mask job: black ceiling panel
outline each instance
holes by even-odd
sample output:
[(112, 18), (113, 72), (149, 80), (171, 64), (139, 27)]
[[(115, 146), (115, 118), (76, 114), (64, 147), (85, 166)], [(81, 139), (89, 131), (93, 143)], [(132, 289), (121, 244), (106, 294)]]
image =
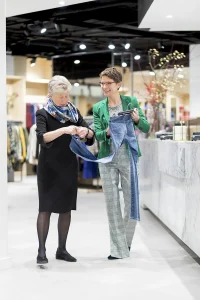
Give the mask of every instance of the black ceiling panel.
[[(141, 54), (141, 67), (148, 70), (148, 64), (147, 53), (149, 48), (158, 48), (161, 42), (164, 46), (161, 50), (163, 55), (169, 53), (170, 49), (182, 51), (187, 55), (189, 44), (200, 43), (200, 32), (152, 32), (147, 29), (138, 29), (138, 0), (127, 1), (111, 0), (100, 0), (43, 11), (31, 13), (8, 18), (6, 27), (7, 35), (7, 52), (13, 55), (20, 55), (30, 57), (41, 57), (49, 59), (54, 58), (54, 72), (59, 73), (66, 76), (70, 79), (74, 79), (98, 76), (99, 72), (106, 67), (111, 64), (111, 51), (108, 53), (108, 44), (111, 42), (115, 44), (114, 52), (120, 53), (129, 51), (134, 55)], [(131, 45), (129, 50), (124, 50), (124, 44), (128, 41)], [(87, 47), (85, 50), (79, 50), (80, 43), (85, 43)], [(76, 58), (81, 60), (80, 65), (73, 65)], [(134, 70), (138, 70), (138, 63), (134, 61)], [(47, 29), (45, 33), (40, 33), (42, 26)], [(86, 55), (81, 55), (83, 51)]]

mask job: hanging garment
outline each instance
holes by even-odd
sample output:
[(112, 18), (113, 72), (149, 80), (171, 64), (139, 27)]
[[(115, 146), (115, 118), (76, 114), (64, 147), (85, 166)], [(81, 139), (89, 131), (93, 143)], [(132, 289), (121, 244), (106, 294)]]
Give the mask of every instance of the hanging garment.
[(37, 142), (36, 128), (36, 124), (33, 124), (30, 129), (29, 136), (28, 144), (27, 155), (27, 159), (29, 163), (33, 165), (37, 165), (38, 163), (37, 149), (37, 145), (38, 141)]
[(110, 118), (109, 123), (110, 132), (113, 145), (114, 152), (107, 157), (98, 159), (85, 147), (81, 141), (77, 136), (73, 136), (70, 145), (70, 149), (76, 154), (84, 159), (84, 160), (91, 161), (98, 163), (106, 163), (111, 162), (114, 157), (123, 143), (127, 143), (129, 147), (130, 166), (131, 188), (131, 219), (140, 220), (139, 203), (138, 177), (137, 174), (138, 149), (138, 146), (134, 129), (132, 120), (130, 115), (124, 115), (120, 116), (115, 116)]

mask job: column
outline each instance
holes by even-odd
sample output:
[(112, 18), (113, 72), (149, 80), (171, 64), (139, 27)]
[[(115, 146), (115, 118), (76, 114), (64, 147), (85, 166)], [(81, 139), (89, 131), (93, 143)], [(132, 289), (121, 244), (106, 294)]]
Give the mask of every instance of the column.
[(6, 58), (6, 29), (5, 6), (5, 0), (1, 0), (0, 19), (0, 37), (1, 35), (0, 44), (0, 64), (1, 68), (0, 70), (1, 74), (0, 79), (1, 102), (0, 113), (0, 135), (1, 139), (0, 156), (0, 189), (1, 193), (0, 202), (0, 269), (4, 269), (11, 266), (11, 260), (8, 254), (8, 230), (7, 226), (8, 218), (8, 212), (7, 189), (7, 126), (6, 103), (6, 62), (5, 64)]
[(190, 110), (190, 118), (193, 118), (200, 117), (200, 44), (196, 45), (191, 45), (190, 48), (190, 59), (189, 57), (190, 63)]

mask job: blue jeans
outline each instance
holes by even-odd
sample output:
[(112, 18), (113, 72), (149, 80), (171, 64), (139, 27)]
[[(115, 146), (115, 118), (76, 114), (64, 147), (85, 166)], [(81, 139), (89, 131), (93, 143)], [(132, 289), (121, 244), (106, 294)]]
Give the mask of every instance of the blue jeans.
[(138, 177), (137, 172), (138, 150), (138, 146), (132, 120), (130, 115), (124, 115), (118, 116), (111, 117), (109, 122), (110, 132), (113, 144), (114, 152), (107, 157), (98, 159), (86, 148), (84, 142), (83, 144), (77, 136), (73, 136), (70, 144), (70, 149), (76, 154), (84, 159), (84, 160), (91, 161), (98, 163), (106, 163), (111, 162), (113, 158), (117, 152), (120, 146), (124, 143), (128, 144), (129, 150), (130, 163), (131, 193), (131, 219), (140, 220), (139, 201)]

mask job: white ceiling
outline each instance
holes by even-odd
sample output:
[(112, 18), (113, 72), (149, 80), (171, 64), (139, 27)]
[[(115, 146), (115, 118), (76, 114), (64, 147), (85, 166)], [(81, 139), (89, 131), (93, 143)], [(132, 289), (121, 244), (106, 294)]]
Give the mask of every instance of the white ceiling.
[[(25, 0), (6, 0), (6, 17), (9, 17), (23, 14), (28, 13), (45, 10), (54, 8), (58, 7), (62, 6), (58, 3), (62, 0), (35, 0), (31, 1)], [(63, 0), (65, 3), (64, 7), (65, 6), (66, 6), (74, 4), (78, 4), (84, 2), (95, 1), (93, 0)]]
[[(154, 1), (147, 12), (139, 27), (142, 28), (149, 28), (153, 31), (200, 31), (200, 0), (189, 0), (185, 1), (181, 0), (154, 0)], [(167, 18), (167, 16), (172, 16), (171, 18)]]

